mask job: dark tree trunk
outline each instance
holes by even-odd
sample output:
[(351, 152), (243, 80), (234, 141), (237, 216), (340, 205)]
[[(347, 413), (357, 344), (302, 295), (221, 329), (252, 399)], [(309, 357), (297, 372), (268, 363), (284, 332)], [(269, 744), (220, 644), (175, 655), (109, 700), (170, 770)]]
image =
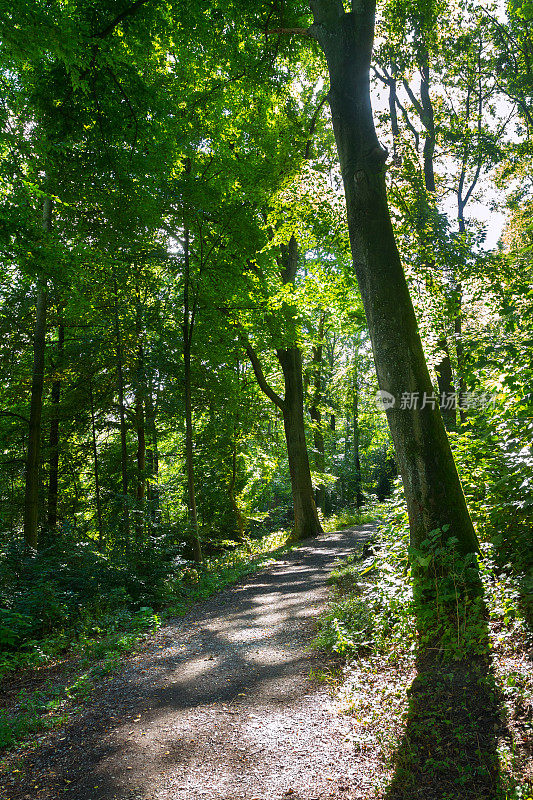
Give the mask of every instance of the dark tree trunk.
[[(59, 416), (59, 407), (61, 388), (61, 381), (60, 377), (56, 377), (52, 385), (51, 396), (51, 417), (49, 439), (49, 475), (48, 498), (48, 510), (47, 521), (48, 527), (52, 530), (56, 528), (57, 524), (58, 487), (59, 465), (59, 429), (60, 425)], [(62, 365), (64, 345), (64, 327), (61, 323), (58, 327), (58, 348), (57, 346), (58, 358), (57, 367), (59, 371)]]
[(147, 487), (149, 500), (151, 505), (151, 513), (154, 518), (159, 515), (160, 507), (160, 497), (158, 480), (159, 470), (159, 464), (158, 441), (155, 410), (152, 392), (152, 386), (149, 382), (146, 398), (146, 430), (149, 437), (150, 445), (147, 449), (146, 454), (147, 466), (149, 478)]
[(184, 305), (183, 328), (183, 346), (184, 368), (186, 439), (185, 447), (187, 480), (187, 490), (189, 523), (192, 540), (194, 560), (199, 563), (203, 560), (199, 534), (195, 490), (192, 408), (191, 381), (191, 348), (196, 309), (196, 300), (194, 301), (192, 311), (190, 307), (190, 265), (189, 230), (186, 226), (184, 240)]
[(97, 444), (95, 419), (94, 400), (91, 380), (89, 383), (89, 392), (91, 419), (92, 444), (94, 471), (95, 489), (95, 493), (97, 512), (98, 536), (99, 549), (103, 552), (104, 546), (103, 529), (102, 522), (101, 503), (99, 473), (98, 453)]
[(355, 492), (355, 498), (357, 509), (362, 506), (364, 499), (362, 492), (361, 465), (360, 458), (360, 442), (359, 419), (359, 397), (358, 370), (359, 342), (357, 341), (354, 348), (353, 381), (352, 411), (353, 413), (353, 456), (354, 462)]
[[(324, 473), (325, 469), (325, 457), (324, 438), (322, 426), (322, 413), (320, 407), (322, 400), (322, 376), (323, 342), (325, 318), (325, 314), (321, 313), (319, 321), (318, 336), (318, 342), (313, 348), (313, 388), (312, 403), (309, 410), (310, 416), (313, 421), (314, 461), (317, 472)], [(316, 504), (325, 514), (326, 488), (322, 482), (316, 489), (315, 496)]]
[(231, 466), (230, 480), (228, 486), (228, 494), (231, 506), (234, 513), (239, 539), (245, 541), (245, 520), (236, 500), (235, 495), (235, 489), (237, 478), (237, 446), (238, 442), (237, 435), (237, 422), (235, 422), (234, 427), (232, 441)]
[[(294, 539), (303, 539), (316, 536), (323, 532), (318, 516), (313, 491), (305, 433), (302, 357), (298, 347), (275, 350), (283, 372), (285, 391), (284, 399), (280, 398), (267, 383), (258, 358), (251, 345), (247, 342), (246, 349), (259, 385), (262, 390), (282, 412), (286, 439), (294, 509)], [(298, 245), (293, 235), (288, 245), (281, 245), (281, 277), (284, 284), (294, 283), (298, 266)], [(297, 323), (292, 309), (289, 304), (284, 304), (282, 315), (285, 331), (290, 337), (295, 338)]]
[(425, 359), (412, 304), (396, 244), (388, 207), (385, 179), (385, 163), (387, 156), (376, 136), (371, 106), (369, 73), (373, 42), (376, 0), (352, 0), (352, 13), (345, 13), (342, 0), (310, 0), (315, 22), (308, 32), (320, 43), (326, 57), (330, 79), (329, 99), (345, 193), (350, 241), (354, 265), (366, 314), (380, 389), (395, 398), (395, 405), (386, 412), (404, 485), (413, 546), (419, 546), (431, 531), (450, 525), (450, 535), (457, 537), (459, 548), (465, 552), (477, 551), (479, 546), (470, 518), (438, 405), (426, 404), (424, 408), (400, 408), (399, 401), (404, 393), (419, 393), (420, 398), (433, 396), (433, 389)]
[(118, 307), (118, 290), (116, 277), (114, 283), (115, 304), (114, 315), (116, 346), (117, 372), (118, 384), (118, 397), (120, 428), (121, 454), (121, 478), (123, 501), (123, 516), (122, 523), (126, 554), (129, 552), (130, 542), (130, 532), (128, 498), (128, 464), (127, 437), (125, 413), (124, 392), (123, 358), (122, 345)]
[[(136, 458), (137, 462), (136, 499), (137, 506), (136, 511), (136, 535), (139, 540), (142, 536), (144, 527), (144, 504), (146, 484), (146, 442), (145, 419), (145, 393), (144, 352), (142, 342), (138, 348), (135, 394), (135, 425), (137, 440), (137, 447)], [(137, 337), (141, 336), (140, 311), (139, 309), (137, 325)]]
[(299, 348), (290, 348), (283, 350), (277, 350), (277, 356), (282, 368), (285, 387), (285, 393), (282, 411), (287, 448), (294, 508), (295, 528), (295, 539), (306, 538), (323, 533), (318, 517), (313, 492), (305, 433), (305, 426), (303, 406), (303, 386), (302, 357)]
[[(33, 344), (34, 358), (33, 364), (28, 439), (25, 481), (24, 522), (24, 536), (26, 547), (36, 549), (38, 537), (39, 501), (39, 477), (42, 403), (44, 380), (44, 375), (47, 299), (47, 286), (45, 280), (41, 280), (37, 290), (36, 313)], [(43, 202), (43, 228), (46, 233), (51, 232), (52, 222), (52, 202), (50, 198), (45, 198)]]

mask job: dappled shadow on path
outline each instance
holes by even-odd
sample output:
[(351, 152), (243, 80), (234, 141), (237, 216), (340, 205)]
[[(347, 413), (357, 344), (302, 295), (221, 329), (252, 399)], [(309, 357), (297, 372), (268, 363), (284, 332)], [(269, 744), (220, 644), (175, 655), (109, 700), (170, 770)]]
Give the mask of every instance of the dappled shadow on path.
[(291, 781), (313, 781), (317, 796), (332, 786), (325, 777), (336, 771), (344, 776), (350, 769), (350, 753), (343, 754), (343, 735), (336, 740), (325, 713), (309, 706), (310, 686), (304, 681), (315, 658), (307, 649), (314, 632), (314, 622), (326, 599), (325, 579), (337, 558), (345, 557), (372, 532), (370, 526), (362, 526), (356, 531), (337, 532), (306, 542), (274, 566), (249, 577), (244, 585), (233, 587), (194, 607), (185, 617), (165, 627), (145, 652), (126, 663), (123, 673), (95, 691), (93, 704), (59, 734), (54, 734), (24, 761), (25, 778), (10, 785), (8, 797), (15, 800), (31, 795), (36, 800), (60, 797), (71, 800), (198, 798), (235, 798), (247, 795), (251, 786), (266, 792), (278, 782), (281, 790)]

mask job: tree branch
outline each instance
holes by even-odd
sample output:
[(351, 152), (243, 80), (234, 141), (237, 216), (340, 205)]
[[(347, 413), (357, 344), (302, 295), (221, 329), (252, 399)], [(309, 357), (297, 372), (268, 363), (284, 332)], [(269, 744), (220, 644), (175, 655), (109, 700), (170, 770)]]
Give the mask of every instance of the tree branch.
[(281, 397), (271, 388), (266, 379), (256, 352), (249, 342), (246, 339), (244, 342), (247, 354), (252, 366), (258, 385), (264, 393), (280, 410), (284, 411), (285, 404)]
[(107, 37), (122, 21), (128, 17), (133, 15), (137, 10), (139, 8), (146, 4), (150, 0), (137, 0), (132, 5), (123, 11), (101, 31), (95, 34), (93, 38), (98, 38), (102, 39)]
[(328, 91), (323, 96), (315, 110), (312, 117), (309, 130), (308, 139), (306, 143), (305, 152), (304, 158), (310, 159), (312, 142), (312, 138), (314, 134), (318, 120), (320, 112), (322, 108), (328, 97)]
[(275, 29), (269, 29), (264, 32), (267, 37), (270, 35), (300, 35), (308, 38), (312, 38), (312, 34), (310, 33), (308, 28), (277, 28)]
[(25, 417), (19, 414), (14, 412), (4, 411), (0, 411), (0, 416), (6, 416), (13, 417), (22, 421), (29, 425), (29, 420)]

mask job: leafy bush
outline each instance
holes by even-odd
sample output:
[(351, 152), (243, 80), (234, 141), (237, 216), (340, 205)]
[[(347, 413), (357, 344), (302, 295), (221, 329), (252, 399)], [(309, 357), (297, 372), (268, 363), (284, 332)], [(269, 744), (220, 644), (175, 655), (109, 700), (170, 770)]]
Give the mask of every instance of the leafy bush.
[(371, 645), (372, 641), (372, 621), (370, 613), (365, 603), (361, 598), (350, 596), (333, 603), (320, 621), (319, 630), (315, 640), (315, 646), (319, 649), (332, 651), (343, 657), (350, 656)]

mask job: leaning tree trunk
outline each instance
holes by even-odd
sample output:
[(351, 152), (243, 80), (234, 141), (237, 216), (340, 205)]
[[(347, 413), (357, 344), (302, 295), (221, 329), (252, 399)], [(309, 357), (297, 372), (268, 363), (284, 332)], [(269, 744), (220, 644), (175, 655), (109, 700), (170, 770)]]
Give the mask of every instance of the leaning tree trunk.
[[(375, 0), (352, 0), (352, 12), (346, 14), (342, 0), (309, 0), (315, 21), (308, 33), (318, 41), (326, 57), (330, 80), (329, 100), (345, 193), (350, 241), (354, 265), (366, 314), (380, 389), (394, 398), (394, 403), (386, 412), (404, 485), (413, 545), (419, 546), (431, 531), (450, 524), (450, 534), (457, 538), (459, 548), (466, 553), (478, 550), (478, 545), (437, 402), (426, 402), (434, 395), (415, 316), (394, 235), (388, 207), (385, 178), (386, 151), (381, 147), (376, 135), (371, 107), (369, 74), (373, 42), (375, 15)], [(407, 395), (420, 397), (419, 408), (401, 407), (401, 398)]]
[[(31, 394), (25, 484), (24, 517), (24, 536), (26, 547), (36, 549), (38, 536), (39, 500), (39, 474), (42, 404), (44, 378), (47, 296), (47, 286), (45, 280), (41, 280), (38, 287), (33, 347), (34, 353)], [(46, 233), (51, 232), (52, 222), (52, 200), (44, 197), (43, 206), (43, 228)]]

